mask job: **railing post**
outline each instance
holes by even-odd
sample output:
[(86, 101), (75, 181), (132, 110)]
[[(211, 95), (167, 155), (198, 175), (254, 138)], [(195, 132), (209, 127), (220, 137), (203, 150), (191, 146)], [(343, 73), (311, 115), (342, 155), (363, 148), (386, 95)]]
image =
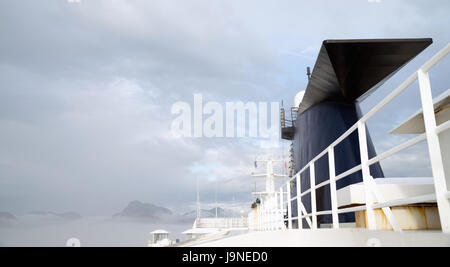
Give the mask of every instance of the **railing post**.
[(268, 229), (268, 225), (267, 206), (266, 200), (265, 198), (264, 205), (264, 230), (267, 231)]
[(373, 205), (373, 196), (371, 190), (370, 181), (371, 177), (368, 162), (368, 151), (367, 144), (366, 129), (364, 121), (358, 121), (358, 132), (360, 151), (361, 162), (363, 181), (365, 192), (366, 210), (368, 226), (369, 229), (374, 230), (376, 229), (376, 223), (374, 211), (372, 207)]
[(266, 231), (270, 230), (269, 218), (268, 207), (268, 199), (266, 199), (264, 204), (265, 216), (264, 215), (265, 219), (265, 227)]
[(265, 218), (264, 203), (263, 198), (261, 198), (261, 228), (264, 232), (266, 230), (265, 227)]
[(271, 231), (272, 230), (271, 217), (271, 212), (272, 206), (271, 208), (271, 203), (270, 203), (271, 201), (270, 196), (267, 201), (266, 209), (267, 213), (267, 227), (268, 231)]
[(292, 229), (292, 222), (291, 201), (290, 184), (290, 182), (287, 182), (286, 186), (287, 188), (287, 196), (288, 206), (287, 204), (288, 210), (288, 229)]
[(267, 231), (269, 230), (267, 216), (267, 202), (266, 204), (267, 200), (266, 202), (267, 199), (264, 199), (264, 230)]
[(274, 192), (273, 195), (273, 200), (272, 198), (273, 205), (272, 203), (273, 207), (271, 210), (272, 218), (272, 230), (277, 230), (277, 223), (278, 205), (278, 196), (277, 192)]
[(260, 203), (259, 203), (257, 215), (258, 215), (258, 231), (261, 231), (262, 229), (261, 217), (262, 215), (261, 210), (262, 208), (261, 201), (260, 199)]
[(329, 168), (330, 190), (331, 197), (332, 217), (333, 226), (334, 230), (339, 228), (339, 223), (338, 210), (336, 186), (335, 175), (336, 175), (335, 170), (335, 162), (334, 151), (334, 147), (330, 147), (328, 150)]
[(272, 197), (270, 194), (267, 199), (267, 208), (266, 206), (267, 214), (267, 227), (269, 231), (272, 231), (272, 208), (273, 210), (272, 203)]
[(280, 229), (283, 229), (284, 224), (284, 220), (283, 205), (284, 204), (283, 201), (284, 197), (283, 194), (283, 190), (281, 186), (279, 191), (280, 197), (280, 201), (279, 206), (280, 204), (279, 217), (279, 225)]
[(422, 69), (418, 69), (418, 78), (421, 98), (424, 121), (426, 131), (427, 141), (434, 182), (435, 191), (442, 231), (446, 233), (450, 233), (450, 203), (446, 196), (448, 189), (444, 169), (438, 134), (436, 132), (436, 121), (434, 112), (434, 108), (429, 77), (428, 72), (425, 73)]
[(311, 201), (311, 205), (312, 223), (312, 227), (313, 229), (317, 229), (317, 225), (316, 208), (316, 199), (315, 180), (315, 166), (314, 162), (311, 162), (309, 169), (310, 169), (310, 187), (311, 193), (310, 191)]
[(260, 205), (260, 217), (259, 215), (260, 226), (259, 230), (262, 231), (263, 231), (263, 209), (262, 202), (262, 198), (261, 196)]
[(266, 204), (265, 202), (267, 201), (264, 201), (263, 204), (263, 228), (265, 232), (267, 229), (267, 217)]
[(300, 175), (301, 174), (297, 174), (296, 177), (296, 184), (297, 202), (297, 215), (298, 225), (298, 229), (303, 229), (302, 224), (301, 201), (301, 195), (300, 197), (301, 192)]
[(273, 200), (271, 195), (269, 195), (267, 199), (267, 209), (266, 207), (267, 213), (267, 227), (269, 231), (272, 231), (272, 208), (273, 210), (272, 204), (272, 200)]

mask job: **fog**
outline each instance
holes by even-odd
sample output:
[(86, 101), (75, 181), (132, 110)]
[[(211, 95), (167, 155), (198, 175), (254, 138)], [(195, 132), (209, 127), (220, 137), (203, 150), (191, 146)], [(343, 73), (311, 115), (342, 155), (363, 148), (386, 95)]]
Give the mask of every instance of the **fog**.
[[(282, 102), (289, 108), (297, 91), (306, 89), (305, 67), (314, 65), (322, 41), (326, 39), (409, 38), (433, 37), (433, 44), (394, 76), (360, 105), (365, 113), (449, 42), (450, 1), (388, 0), (377, 1), (357, 0), (280, 1), (252, 0), (247, 1), (173, 0), (82, 0), (77, 2), (64, 0), (1, 0), (0, 5), (0, 212), (10, 212), (19, 218), (12, 225), (0, 226), (0, 241), (2, 245), (64, 245), (67, 238), (77, 237), (86, 245), (145, 245), (150, 231), (160, 227), (178, 233), (186, 227), (179, 225), (150, 225), (110, 221), (111, 215), (121, 210), (129, 201), (138, 200), (167, 208), (177, 213), (195, 210), (197, 178), (200, 182), (200, 199), (206, 206), (218, 201), (226, 205), (238, 203), (247, 208), (254, 199), (250, 192), (263, 189), (263, 182), (250, 177), (255, 158), (287, 158), (289, 142), (278, 140), (279, 147), (263, 147), (261, 138), (181, 138), (171, 135), (171, 123), (177, 116), (171, 113), (172, 104), (180, 101), (192, 104), (194, 94), (202, 94), (204, 102), (214, 101), (224, 106), (226, 102)], [(386, 150), (408, 137), (388, 135), (389, 131), (420, 108), (418, 90), (410, 89), (367, 123), (378, 153)], [(426, 147), (422, 144), (403, 154), (381, 162), (385, 174), (390, 177), (427, 176), (431, 174)], [(82, 219), (69, 222), (55, 222), (23, 215), (35, 210), (73, 211), (83, 215)], [(447, 60), (430, 72), (434, 97), (448, 89), (448, 71), (450, 64)]]
[(182, 232), (192, 227), (192, 223), (148, 223), (129, 220), (114, 220), (110, 217), (87, 217), (72, 221), (59, 220), (42, 216), (25, 215), (17, 218), (17, 220), (0, 226), (0, 246), (13, 246), (17, 247), (40, 246), (48, 246), (57, 247), (66, 246), (66, 242), (71, 238), (76, 238), (81, 241), (81, 246), (125, 246), (142, 247), (147, 246), (150, 239), (150, 232), (159, 229), (164, 229), (171, 233), (169, 237), (173, 240), (177, 239), (184, 240)]

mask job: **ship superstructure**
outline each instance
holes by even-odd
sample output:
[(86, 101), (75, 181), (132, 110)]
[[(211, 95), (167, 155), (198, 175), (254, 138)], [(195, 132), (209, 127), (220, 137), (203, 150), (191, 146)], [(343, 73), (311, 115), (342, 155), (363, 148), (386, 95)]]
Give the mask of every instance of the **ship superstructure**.
[[(267, 179), (266, 191), (261, 194), (261, 200), (249, 215), (249, 232), (232, 236), (226, 236), (205, 242), (189, 244), (195, 246), (356, 246), (450, 246), (450, 89), (433, 99), (428, 72), (448, 55), (450, 48), (449, 43), (369, 111), (365, 114), (361, 113), (358, 104), (408, 62), (432, 43), (431, 39), (379, 39), (373, 40), (328, 40), (323, 42), (316, 64), (310, 76), (306, 90), (297, 95), (290, 119), (286, 118), (283, 108), (281, 116), (282, 137), (292, 141), (291, 152), (291, 176), (278, 188), (272, 188), (273, 179)], [(393, 130), (391, 134), (416, 134), (411, 138), (377, 155), (366, 125), (367, 121), (411, 85), (417, 80), (422, 108)], [(426, 140), (432, 172), (432, 177), (385, 177), (379, 162)]]

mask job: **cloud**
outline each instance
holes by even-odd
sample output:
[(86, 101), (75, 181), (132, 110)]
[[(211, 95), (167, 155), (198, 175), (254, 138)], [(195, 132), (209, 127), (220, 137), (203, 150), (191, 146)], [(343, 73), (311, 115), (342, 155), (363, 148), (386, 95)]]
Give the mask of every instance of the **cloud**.
[[(306, 86), (305, 66), (313, 66), (317, 51), (323, 39), (340, 38), (358, 38), (433, 37), (436, 43), (381, 88), (362, 105), (363, 110), (367, 110), (448, 41), (448, 0), (424, 4), (419, 1), (383, 1), (376, 5), (360, 0), (349, 0), (344, 7), (341, 1), (199, 1), (138, 1), (115, 0), (82, 1), (76, 4), (65, 1), (7, 1), (0, 1), (0, 180), (0, 210), (23, 211), (47, 209), (58, 211), (73, 210), (81, 213), (110, 214), (117, 212), (130, 201), (136, 199), (168, 207), (176, 211), (195, 203), (196, 177), (202, 178), (202, 198), (205, 203), (214, 201), (215, 179), (219, 184), (219, 199), (223, 202), (236, 198), (236, 203), (250, 202), (255, 180), (249, 177), (254, 158), (267, 156), (287, 157), (287, 144), (277, 150), (261, 149), (256, 139), (198, 138), (176, 138), (170, 135), (170, 124), (174, 116), (170, 112), (171, 105), (177, 101), (192, 102), (192, 93), (202, 93), (205, 101), (284, 101), (289, 104), (297, 92)], [(381, 117), (369, 123), (375, 141), (385, 140), (384, 131), (393, 125)], [(445, 65), (434, 72), (433, 89), (436, 94), (445, 89)], [(406, 94), (398, 105), (418, 102), (415, 94)], [(393, 107), (386, 111), (393, 115), (397, 109)], [(423, 162), (419, 157), (407, 160)], [(412, 112), (418, 107), (408, 107)]]

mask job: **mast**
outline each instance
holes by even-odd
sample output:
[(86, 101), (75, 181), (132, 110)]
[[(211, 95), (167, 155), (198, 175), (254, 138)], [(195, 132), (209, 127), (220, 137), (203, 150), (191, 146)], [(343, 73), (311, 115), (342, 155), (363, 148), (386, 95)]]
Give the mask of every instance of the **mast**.
[(218, 204), (217, 200), (217, 196), (218, 184), (217, 179), (216, 177), (216, 181), (215, 196), (215, 216), (217, 219), (218, 215), (218, 206), (217, 208)]
[(256, 167), (256, 162), (261, 162), (266, 163), (266, 173), (264, 174), (256, 174), (252, 173), (251, 176), (265, 178), (266, 185), (265, 190), (264, 192), (254, 192), (254, 194), (271, 194), (275, 193), (275, 178), (282, 178), (287, 177), (287, 175), (281, 174), (275, 174), (274, 171), (274, 163), (282, 163), (285, 161), (281, 160), (275, 160), (270, 159), (266, 160), (255, 160), (255, 165)]
[(197, 191), (197, 219), (199, 219), (201, 215), (200, 204), (199, 188), (199, 180), (197, 176), (197, 187), (196, 185)]

